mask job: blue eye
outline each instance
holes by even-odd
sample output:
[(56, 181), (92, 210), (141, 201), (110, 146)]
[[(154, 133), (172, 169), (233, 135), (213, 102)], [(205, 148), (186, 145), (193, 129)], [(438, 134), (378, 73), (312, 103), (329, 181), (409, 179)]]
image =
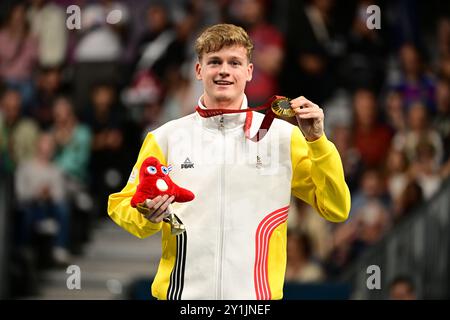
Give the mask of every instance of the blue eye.
[(163, 174), (167, 175), (169, 172), (168, 168), (164, 166), (161, 166), (161, 170), (163, 173)]
[(157, 170), (154, 166), (150, 166), (148, 167), (147, 168), (147, 172), (152, 175), (156, 174)]

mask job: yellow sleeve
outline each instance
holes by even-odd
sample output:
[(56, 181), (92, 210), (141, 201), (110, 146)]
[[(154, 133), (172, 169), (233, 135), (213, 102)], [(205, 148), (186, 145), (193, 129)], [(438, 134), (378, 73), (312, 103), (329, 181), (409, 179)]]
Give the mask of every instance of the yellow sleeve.
[(108, 215), (120, 226), (137, 237), (144, 238), (156, 233), (161, 230), (162, 222), (155, 224), (144, 218), (142, 214), (138, 212), (136, 208), (131, 207), (130, 201), (134, 194), (139, 183), (139, 174), (140, 166), (147, 157), (152, 156), (156, 157), (162, 164), (166, 163), (164, 155), (156, 140), (152, 133), (148, 133), (141, 147), (137, 161), (133, 168), (129, 179), (125, 187), (120, 192), (111, 194), (108, 199)]
[(334, 144), (326, 138), (325, 134), (320, 138), (312, 142), (307, 142), (297, 126), (292, 130), (291, 143), (291, 158), (293, 171), (291, 185), (293, 195), (314, 207), (319, 214), (327, 220), (333, 222), (343, 222), (348, 218), (351, 202), (349, 189), (345, 181), (343, 168), (340, 156)]

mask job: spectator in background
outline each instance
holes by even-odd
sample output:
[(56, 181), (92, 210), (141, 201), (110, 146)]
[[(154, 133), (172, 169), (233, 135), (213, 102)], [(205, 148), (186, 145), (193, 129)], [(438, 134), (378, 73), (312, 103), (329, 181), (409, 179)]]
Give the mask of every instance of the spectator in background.
[(101, 216), (106, 210), (106, 204), (103, 200), (114, 190), (124, 182), (125, 176), (129, 172), (125, 172), (128, 168), (123, 169), (123, 165), (127, 160), (123, 151), (124, 138), (123, 133), (123, 111), (117, 102), (116, 89), (113, 85), (107, 83), (103, 83), (95, 86), (92, 91), (90, 113), (87, 119), (87, 123), (92, 131), (92, 135), (90, 171), (91, 182), (90, 180), (91, 191), (95, 198), (95, 203), (99, 205), (98, 212)]
[(161, 116), (162, 112), (162, 107), (158, 100), (156, 101), (145, 104), (143, 112), (143, 116), (141, 120), (140, 125), (141, 130), (140, 135), (141, 141), (143, 141), (148, 133), (154, 130), (162, 124)]
[(45, 130), (49, 129), (53, 122), (52, 109), (53, 102), (58, 96), (62, 94), (64, 89), (62, 81), (62, 69), (59, 67), (41, 67), (38, 71), (36, 82), (36, 97), (35, 97), (32, 115), (34, 119), (38, 122), (41, 128)]
[(50, 130), (56, 142), (55, 162), (58, 167), (63, 171), (68, 195), (68, 200), (72, 214), (71, 226), (73, 224), (70, 250), (74, 253), (82, 253), (82, 244), (89, 239), (90, 233), (90, 225), (94, 208), (92, 197), (88, 190), (89, 183), (89, 179), (96, 179), (96, 176), (88, 176), (89, 164), (91, 153), (91, 129), (77, 120), (72, 103), (68, 98), (61, 96), (54, 101), (53, 108), (53, 113), (54, 123)]
[(97, 6), (103, 11), (103, 15), (106, 20), (103, 21), (105, 25), (109, 25), (112, 29), (118, 36), (121, 42), (122, 47), (125, 47), (128, 41), (130, 24), (130, 16), (131, 18), (130, 10), (128, 6), (127, 1), (119, 0), (118, 1), (112, 0), (101, 0), (96, 4), (92, 5)]
[(113, 24), (108, 23), (111, 19), (109, 15), (113, 10), (117, 10), (117, 14), (121, 19), (118, 21), (123, 23), (127, 20), (128, 14), (128, 10), (126, 6), (123, 2), (105, 1), (98, 3), (91, 3), (82, 8), (81, 25), (81, 32), (80, 37), (75, 49), (74, 57), (77, 62), (107, 62), (111, 61), (118, 62), (121, 58), (123, 48), (121, 38), (116, 29), (114, 29)]
[[(170, 79), (167, 81), (164, 95), (162, 104), (160, 105), (157, 100), (155, 103), (146, 104), (144, 112), (144, 116), (146, 123), (147, 131), (149, 129), (153, 129), (157, 127), (156, 122), (163, 123), (191, 114), (193, 110), (192, 106), (196, 104), (194, 87), (195, 85), (184, 72), (177, 71), (176, 69), (172, 69), (169, 75)], [(153, 108), (155, 113), (152, 116), (150, 113)]]
[(292, 16), (288, 27), (286, 43), (287, 43), (287, 51), (286, 62), (283, 69), (283, 91), (288, 96), (297, 96), (300, 87), (302, 91), (301, 94), (309, 97), (321, 105), (325, 100), (331, 96), (336, 86), (334, 74), (334, 68), (344, 52), (344, 45), (343, 38), (339, 36), (339, 26), (336, 22), (337, 15), (333, 15), (334, 5), (334, 0), (312, 0), (305, 3), (295, 2), (299, 8), (293, 8)]
[(382, 175), (380, 169), (368, 168), (363, 172), (360, 183), (360, 187), (354, 194), (352, 198), (352, 203), (350, 215), (354, 218), (356, 218), (358, 214), (363, 213), (365, 208), (369, 206), (374, 203), (386, 210), (389, 206), (390, 200), (386, 193)]
[(289, 209), (288, 229), (290, 229), (294, 232), (306, 233), (310, 236), (311, 249), (317, 259), (324, 261), (328, 256), (331, 250), (332, 244), (332, 239), (331, 226), (318, 215), (316, 211), (309, 206), (305, 202), (291, 196), (291, 201)]
[(437, 84), (436, 93), (437, 113), (433, 121), (433, 128), (435, 128), (443, 140), (444, 157), (444, 161), (450, 160), (450, 79), (440, 78)]
[(365, 167), (381, 166), (386, 156), (389, 149), (392, 136), (391, 131), (379, 118), (375, 94), (371, 91), (366, 89), (358, 89), (354, 94), (353, 99), (354, 121), (354, 128), (353, 133), (355, 146), (361, 156), (361, 159)]
[[(147, 28), (141, 36), (137, 48), (137, 53), (135, 59), (135, 68), (133, 76), (133, 83), (139, 83), (143, 79), (148, 78), (147, 86), (152, 95), (143, 100), (140, 107), (143, 117), (147, 118), (144, 125), (141, 119), (137, 120), (144, 126), (144, 131), (151, 127), (157, 122), (166, 122), (186, 115), (192, 112), (192, 105), (196, 103), (196, 95), (193, 94), (192, 85), (195, 81), (190, 81), (190, 77), (195, 75), (191, 72), (187, 73), (189, 53), (188, 48), (196, 26), (197, 11), (196, 5), (187, 5), (182, 8), (178, 8), (176, 12), (177, 19), (172, 20), (169, 14), (167, 4), (158, 2), (150, 5), (147, 12)], [(150, 115), (149, 110), (155, 110), (155, 115)]]
[(332, 248), (330, 254), (324, 262), (327, 274), (330, 278), (334, 278), (340, 275), (354, 258), (358, 256), (364, 248), (356, 246), (358, 238), (358, 225), (355, 219), (351, 218), (347, 223), (336, 226), (333, 233)]
[(406, 276), (396, 276), (391, 282), (389, 286), (389, 299), (394, 300), (415, 300), (417, 299), (415, 286), (411, 278)]
[(398, 1), (388, 1), (382, 2), (383, 6), (382, 16), (386, 17), (386, 27), (389, 37), (390, 47), (394, 50), (398, 50), (404, 43), (409, 42), (419, 46), (421, 43), (420, 37), (422, 34), (420, 29), (422, 25), (418, 18), (420, 9), (419, 6), (420, 1), (396, 0)]
[(398, 80), (391, 84), (391, 88), (401, 94), (407, 111), (414, 103), (422, 102), (430, 113), (434, 113), (436, 111), (435, 90), (435, 81), (432, 76), (427, 73), (421, 57), (416, 47), (410, 44), (404, 44), (399, 51), (399, 58), (402, 71)]
[(444, 163), (442, 167), (440, 169), (440, 173), (443, 179), (447, 179), (450, 175), (450, 160), (448, 160), (448, 161)]
[(47, 0), (32, 0), (30, 8), (28, 10), (28, 19), (30, 23), (30, 29), (32, 34), (37, 38), (39, 42), (38, 59), (40, 66), (47, 67), (57, 67), (62, 65), (65, 61), (68, 39), (66, 24), (66, 15), (63, 9), (57, 5)]
[(442, 58), (439, 62), (437, 74), (441, 76), (442, 78), (446, 79), (450, 79), (450, 55), (446, 55), (448, 56), (442, 57)]
[(374, 245), (380, 241), (387, 233), (391, 227), (393, 219), (391, 217), (390, 212), (388, 212), (386, 207), (383, 206), (381, 202), (371, 200), (365, 206), (361, 207), (358, 212), (355, 213), (358, 231), (357, 232), (357, 238), (353, 246), (358, 247), (359, 252), (361, 252), (369, 247)]
[(1, 171), (12, 174), (17, 165), (33, 156), (35, 149), (35, 145), (39, 130), (38, 126), (33, 119), (22, 116), (22, 99), (20, 92), (14, 89), (6, 89), (0, 97), (0, 163)]
[(379, 242), (386, 234), (392, 225), (392, 218), (389, 209), (389, 204), (385, 194), (382, 179), (378, 170), (372, 169), (366, 169), (361, 178), (361, 187), (352, 197), (352, 204), (350, 214), (351, 218), (347, 223), (336, 226), (333, 233), (333, 243), (331, 252), (326, 262), (326, 268), (329, 275), (333, 277), (338, 275), (356, 258), (369, 247)]
[(30, 246), (37, 227), (41, 226), (41, 232), (54, 233), (53, 250), (52, 254), (55, 264), (63, 266), (67, 266), (69, 262), (69, 254), (67, 249), (69, 234), (69, 212), (65, 197), (65, 181), (62, 172), (52, 161), (55, 146), (52, 135), (44, 133), (39, 136), (37, 146), (36, 155), (31, 159), (21, 164), (16, 171), (15, 182), (16, 193), (20, 210), (23, 213), (19, 230), (19, 246), (24, 247)]
[(438, 50), (433, 52), (436, 52), (436, 66), (438, 76), (448, 79), (450, 79), (450, 19), (447, 17), (441, 17), (437, 24), (437, 46)]
[(345, 176), (347, 183), (351, 192), (355, 191), (359, 183), (360, 176), (363, 170), (363, 166), (360, 153), (354, 145), (354, 136), (352, 130), (350, 126), (342, 125), (335, 125), (333, 132), (332, 140), (338, 150), (342, 160)]
[(230, 20), (224, 16), (229, 12), (225, 9), (229, 6), (229, 0), (220, 1), (198, 0), (189, 0), (188, 3), (191, 7), (194, 14), (197, 25), (196, 31), (191, 35), (194, 37), (196, 36), (197, 32), (211, 25)]
[(436, 164), (435, 159), (435, 150), (433, 145), (429, 141), (423, 140), (418, 143), (416, 150), (416, 159), (411, 165), (410, 169), (410, 173), (413, 179), (417, 181), (423, 192), (423, 196), (425, 200), (429, 200), (438, 190), (440, 186), (441, 182), (441, 178), (439, 174), (439, 165)]
[(436, 166), (440, 166), (443, 158), (443, 147), (442, 140), (438, 133), (435, 129), (430, 127), (429, 118), (426, 107), (421, 103), (417, 102), (410, 107), (407, 116), (407, 130), (403, 132), (398, 132), (394, 137), (392, 142), (394, 147), (398, 150), (404, 151), (408, 157), (408, 161), (415, 161), (417, 158), (417, 147), (420, 142), (426, 141), (432, 145), (434, 149), (434, 162)]
[(369, 16), (366, 9), (377, 1), (371, 0), (358, 0), (351, 28), (347, 41), (347, 53), (338, 73), (345, 79), (345, 86), (350, 90), (354, 90), (358, 87), (363, 86), (373, 88), (378, 93), (384, 80), (385, 72), (385, 60), (386, 50), (380, 30), (367, 28), (367, 23)]
[(357, 191), (353, 197), (351, 213), (353, 218), (352, 223), (356, 224), (356, 238), (351, 245), (356, 248), (358, 248), (353, 250), (358, 254), (367, 247), (376, 244), (386, 233), (392, 224), (392, 218), (389, 211), (390, 201), (388, 194), (386, 192), (381, 170), (377, 169), (366, 169), (362, 176), (361, 183), (361, 189)]
[(437, 74), (446, 79), (450, 79), (450, 55), (444, 57), (440, 60), (438, 69)]
[(393, 206), (393, 210), (394, 222), (397, 223), (410, 213), (414, 209), (423, 202), (424, 197), (423, 192), (419, 184), (414, 180), (410, 179), (407, 184), (404, 190)]
[(132, 110), (131, 114), (134, 120), (145, 128), (148, 125), (142, 122), (148, 122), (142, 119), (146, 116), (144, 108), (148, 110), (153, 109), (160, 115), (161, 101), (163, 101), (165, 91), (176, 85), (183, 87), (183, 83), (176, 84), (171, 81), (165, 82), (166, 77), (171, 78), (179, 76), (175, 73), (170, 73), (173, 69), (173, 61), (177, 61), (180, 65), (180, 47), (175, 50), (169, 50), (171, 46), (175, 46), (177, 38), (177, 33), (175, 28), (169, 15), (167, 5), (162, 2), (157, 2), (149, 5), (145, 13), (146, 28), (139, 37), (136, 46), (136, 50), (131, 69), (131, 83), (125, 90), (123, 96), (124, 103)]
[(438, 27), (438, 41), (437, 45), (439, 49), (440, 54), (444, 56), (446, 56), (450, 55), (450, 19), (447, 17), (443, 17), (439, 20)]
[(167, 5), (160, 2), (149, 5), (146, 15), (147, 30), (141, 35), (137, 45), (137, 51), (135, 59), (135, 71), (144, 70), (151, 70), (161, 82), (165, 77), (166, 73), (172, 62), (177, 60), (181, 52), (176, 52), (168, 49), (175, 43), (177, 35), (173, 24), (169, 16)]
[(26, 5), (22, 2), (18, 2), (13, 5), (4, 26), (0, 30), (0, 79), (9, 87), (15, 88), (19, 91), (21, 96), (25, 114), (29, 114), (29, 109), (33, 99), (34, 91), (32, 79), (32, 73), (38, 57), (38, 43), (36, 38), (30, 33), (26, 18)]
[(385, 173), (387, 189), (389, 193), (390, 198), (394, 203), (399, 201), (400, 197), (403, 193), (409, 181), (408, 172), (408, 168), (409, 164), (406, 156), (404, 152), (391, 148), (388, 154), (385, 167), (386, 169)]
[(385, 110), (387, 118), (387, 123), (393, 131), (394, 133), (401, 132), (406, 130), (406, 124), (405, 109), (403, 105), (403, 99), (401, 93), (394, 91), (390, 91), (387, 95), (385, 101)]
[(79, 123), (73, 109), (72, 103), (66, 97), (60, 97), (55, 100), (53, 107), (53, 113), (54, 123), (51, 131), (54, 137), (56, 145), (55, 163), (61, 168), (68, 178), (82, 184), (87, 183), (88, 173), (88, 168), (91, 145), (91, 130), (85, 125)]
[(247, 84), (246, 93), (250, 106), (257, 106), (262, 104), (273, 95), (279, 93), (278, 78), (282, 66), (284, 55), (284, 42), (283, 35), (278, 31), (276, 27), (268, 23), (266, 17), (266, 0), (236, 0), (235, 16), (238, 24), (244, 27), (247, 31), (254, 44), (254, 51), (252, 57), (254, 67), (252, 81)]
[(116, 26), (116, 23), (108, 23), (111, 22), (117, 22), (121, 25), (125, 24), (128, 20), (128, 9), (125, 2), (109, 1), (102, 1), (98, 3), (91, 3), (82, 8), (81, 23), (81, 29), (78, 33), (78, 38), (74, 49), (74, 53), (73, 57), (75, 62), (73, 79), (74, 89), (74, 104), (77, 115), (80, 116), (85, 114), (85, 109), (89, 104), (89, 100), (91, 89), (96, 83), (104, 81), (112, 81), (118, 84), (124, 78), (121, 72), (121, 62), (124, 55), (124, 36), (122, 33), (123, 28)]
[(191, 79), (195, 74), (191, 72), (193, 60), (195, 56), (190, 50), (189, 43), (194, 40), (191, 38), (197, 25), (197, 14), (195, 6), (187, 6), (180, 14), (175, 26), (176, 35), (176, 39), (169, 47), (168, 52), (178, 52), (178, 54), (171, 53), (171, 57), (166, 58), (168, 66), (163, 78), (164, 92), (161, 98), (163, 100), (160, 118), (161, 122), (164, 123), (189, 114), (193, 111), (192, 106), (196, 104), (197, 93), (195, 89), (195, 80)]
[(287, 261), (285, 280), (291, 282), (300, 282), (304, 283), (319, 282), (325, 280), (325, 275), (323, 270), (319, 263), (314, 260), (310, 236), (306, 233), (294, 232), (289, 229), (287, 237)]
[[(139, 132), (139, 136), (143, 133), (147, 133), (146, 128), (159, 121), (161, 102), (163, 98), (163, 89), (162, 84), (158, 81), (156, 77), (146, 70), (140, 70), (135, 76), (131, 84), (122, 91), (121, 99), (127, 108), (130, 117), (139, 127), (139, 131), (145, 130), (143, 132)], [(145, 114), (146, 110), (152, 110), (150, 114)]]

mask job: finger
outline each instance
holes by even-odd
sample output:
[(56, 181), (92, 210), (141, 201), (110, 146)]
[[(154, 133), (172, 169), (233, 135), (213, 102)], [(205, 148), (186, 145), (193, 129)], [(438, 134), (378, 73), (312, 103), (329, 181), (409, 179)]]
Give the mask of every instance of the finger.
[(315, 110), (320, 109), (317, 105), (313, 104), (308, 104), (310, 103), (305, 102), (305, 104), (299, 105), (295, 105), (290, 107), (296, 112), (302, 112), (304, 113), (312, 111), (310, 110)]
[(155, 222), (158, 217), (164, 212), (164, 210), (160, 210), (161, 206), (169, 199), (169, 195), (165, 195), (159, 198), (161, 199), (151, 208), (152, 210), (151, 214), (147, 218), (153, 222)]
[(308, 100), (300, 100), (293, 103), (291, 103), (291, 108), (296, 109), (304, 109), (302, 110), (311, 109), (315, 109), (320, 108), (318, 105)]
[(171, 196), (171, 197), (167, 199), (164, 203), (154, 214), (154, 218), (159, 222), (170, 215), (170, 213), (167, 209), (170, 204), (175, 200), (175, 196)]
[(307, 100), (309, 100), (304, 97), (305, 96), (301, 96), (294, 99), (291, 99), (290, 102), (292, 104), (301, 104), (305, 102)]
[(316, 107), (311, 107), (313, 108), (308, 107), (300, 108), (302, 107), (300, 107), (293, 108), (293, 109), (296, 114), (306, 114), (314, 112), (322, 112), (322, 110), (320, 108)]
[(314, 113), (301, 114), (297, 114), (297, 118), (298, 117), (301, 119), (323, 119), (323, 115), (322, 113), (318, 113), (314, 112)]
[(155, 222), (154, 220), (154, 216), (153, 218), (154, 211), (150, 211), (149, 213), (144, 214), (144, 217), (148, 220), (154, 223)]
[(157, 216), (155, 212), (155, 216), (158, 221), (161, 221), (170, 216), (171, 212), (166, 208), (165, 210), (161, 210), (159, 213), (159, 209), (157, 214)]
[(169, 205), (171, 203), (175, 200), (175, 196), (171, 196), (167, 201)]
[(162, 221), (167, 217), (171, 214), (170, 213), (166, 211), (164, 212), (156, 218), (155, 217), (155, 222), (158, 223)]
[(314, 113), (318, 113), (323, 114), (323, 110), (319, 107), (317, 105), (310, 108), (309, 107), (305, 109), (306, 108), (302, 109), (298, 108), (293, 109), (296, 114), (298, 115), (303, 114)]
[(324, 115), (322, 111), (323, 110), (309, 110), (309, 112), (295, 112), (296, 116), (301, 117), (306, 116), (310, 116), (322, 118)]
[(292, 109), (297, 113), (303, 114), (310, 113), (314, 112), (323, 113), (323, 110), (319, 107), (313, 106), (315, 107), (310, 107), (301, 109), (297, 107), (298, 108)]
[(165, 195), (161, 197), (159, 201), (155, 203), (153, 207), (150, 209), (156, 210), (167, 200), (168, 196), (166, 195)]
[(311, 106), (315, 104), (311, 101), (302, 96), (291, 100), (290, 101), (292, 107), (308, 106)]
[(295, 110), (295, 109), (299, 108), (297, 109), (302, 109), (306, 107), (307, 105), (307, 101), (305, 100), (300, 100), (293, 102), (291, 100), (291, 105), (290, 103), (291, 108)]
[(146, 216), (145, 217), (149, 220), (154, 223), (158, 223), (162, 221), (163, 219), (169, 215), (170, 214), (166, 211), (167, 212), (162, 212), (162, 214), (161, 214), (157, 211), (153, 212), (153, 213)]
[(322, 109), (318, 108), (304, 109), (303, 110), (296, 108), (298, 109), (294, 109), (296, 115), (302, 115), (313, 114), (322, 115), (324, 114)]
[(166, 200), (159, 208), (155, 213), (154, 215), (157, 219), (160, 215), (164, 214), (168, 207), (172, 202), (175, 198), (176, 197), (172, 196)]
[(145, 205), (150, 209), (150, 208), (154, 208), (153, 207), (161, 198), (161, 196), (158, 196), (153, 199), (148, 199), (145, 201)]

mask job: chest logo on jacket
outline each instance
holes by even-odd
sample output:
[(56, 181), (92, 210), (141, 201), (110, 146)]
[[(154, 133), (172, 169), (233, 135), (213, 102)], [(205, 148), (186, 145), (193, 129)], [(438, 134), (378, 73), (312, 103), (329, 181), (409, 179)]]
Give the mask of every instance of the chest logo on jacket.
[(260, 169), (261, 168), (263, 164), (262, 165), (261, 157), (258, 155), (257, 154), (256, 167), (258, 169)]
[(185, 161), (181, 165), (181, 169), (187, 169), (194, 168), (194, 164), (189, 158), (188, 156)]

